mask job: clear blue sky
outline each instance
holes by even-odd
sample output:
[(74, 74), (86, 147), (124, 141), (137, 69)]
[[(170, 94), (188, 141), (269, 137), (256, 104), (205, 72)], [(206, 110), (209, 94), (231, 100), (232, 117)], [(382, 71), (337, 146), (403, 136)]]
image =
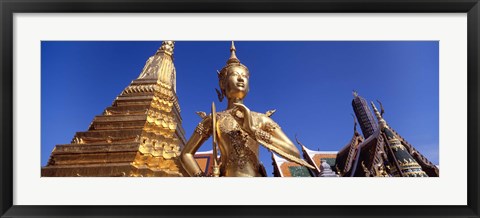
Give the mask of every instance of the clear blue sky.
[[(439, 45), (437, 41), (258, 41), (236, 41), (237, 57), (250, 69), (250, 92), (244, 103), (253, 111), (262, 112), (278, 109), (272, 117), (294, 143), (296, 133), (302, 143), (313, 150), (338, 151), (351, 139), (353, 128), (352, 90), (357, 90), (359, 94), (369, 101), (381, 100), (385, 109), (384, 118), (392, 127), (435, 164), (439, 163), (438, 145), (439, 141)], [(146, 61), (160, 46), (162, 42), (144, 41), (84, 42), (68, 41), (60, 42), (48, 41), (41, 44), (41, 126), (42, 166), (46, 165), (50, 153), (56, 144), (69, 144), (76, 131), (86, 131), (94, 116), (102, 113), (132, 80), (138, 77)], [(177, 71), (177, 90), (187, 140), (200, 120), (194, 111), (210, 111), (211, 102), (215, 101), (218, 111), (226, 108), (226, 102), (219, 103), (214, 89), (218, 87), (216, 71), (222, 68), (229, 56), (230, 41), (179, 41), (175, 43), (174, 60)], [(271, 177), (272, 168), (270, 152), (262, 148), (261, 159)], [(211, 150), (211, 144), (208, 140), (200, 150)]]

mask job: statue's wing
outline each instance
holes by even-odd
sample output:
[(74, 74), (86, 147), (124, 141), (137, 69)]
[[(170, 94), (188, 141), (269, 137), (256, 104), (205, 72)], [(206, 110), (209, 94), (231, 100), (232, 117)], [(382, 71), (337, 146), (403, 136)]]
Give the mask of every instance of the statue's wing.
[(225, 96), (224, 95), (220, 90), (216, 89), (215, 88), (217, 95), (217, 96), (220, 102), (222, 102)]
[(271, 117), (276, 111), (276, 109), (272, 109), (274, 110), (270, 110), (266, 112), (266, 116)]

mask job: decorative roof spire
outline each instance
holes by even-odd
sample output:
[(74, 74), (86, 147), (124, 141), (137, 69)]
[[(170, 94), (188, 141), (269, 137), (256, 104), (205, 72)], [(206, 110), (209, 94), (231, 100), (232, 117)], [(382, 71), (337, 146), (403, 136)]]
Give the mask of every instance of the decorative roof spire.
[(354, 122), (354, 133), (357, 133), (357, 120), (355, 116), (356, 115), (351, 114), (353, 118)]
[(385, 121), (373, 102), (371, 102), (371, 104), (379, 124), (381, 128), (385, 128), (387, 126), (386, 121)]
[(352, 93), (354, 97), (352, 100), (352, 105), (354, 112), (362, 131), (364, 138), (367, 138), (373, 134), (378, 127), (378, 123), (375, 119), (370, 107), (369, 106), (367, 101), (361, 96), (360, 96), (356, 90), (352, 90), (354, 91)]
[(161, 46), (158, 51), (158, 52), (162, 52), (171, 56), (173, 56), (174, 45), (174, 41), (163, 41)]
[(237, 58), (236, 53), (236, 49), (234, 43), (234, 41), (231, 42), (231, 47), (230, 49), (231, 55), (227, 62), (227, 65), (229, 65), (233, 63), (238, 63), (236, 64), (240, 63), (240, 60)]

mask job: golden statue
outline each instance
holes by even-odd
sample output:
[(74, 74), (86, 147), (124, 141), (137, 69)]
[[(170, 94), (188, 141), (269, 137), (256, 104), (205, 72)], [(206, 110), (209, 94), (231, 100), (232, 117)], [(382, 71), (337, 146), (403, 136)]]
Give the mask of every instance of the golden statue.
[[(213, 134), (214, 168), (214, 176), (239, 177), (256, 177), (263, 176), (260, 171), (259, 150), (259, 144), (289, 160), (313, 169), (314, 167), (301, 159), (299, 150), (295, 146), (276, 123), (269, 117), (273, 112), (266, 112), (269, 114), (264, 114), (251, 111), (243, 104), (243, 100), (246, 96), (249, 90), (249, 70), (245, 65), (241, 64), (235, 53), (236, 50), (233, 41), (230, 51), (232, 56), (228, 59), (226, 66), (218, 73), (219, 83), (221, 91), (216, 90), (221, 102), (225, 95), (228, 101), (228, 105), (226, 110), (216, 113), (214, 104), (212, 104), (212, 113), (208, 116), (204, 113), (199, 113), (202, 119), (185, 146), (181, 154), (181, 163), (190, 176), (205, 176), (194, 158), (194, 154), (207, 139)], [(217, 159), (217, 145), (220, 152), (220, 159)]]

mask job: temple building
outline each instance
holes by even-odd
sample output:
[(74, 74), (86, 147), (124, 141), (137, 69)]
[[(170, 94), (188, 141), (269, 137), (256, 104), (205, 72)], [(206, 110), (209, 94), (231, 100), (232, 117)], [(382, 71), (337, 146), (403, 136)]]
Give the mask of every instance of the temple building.
[(148, 59), (140, 75), (127, 86), (115, 100), (111, 106), (106, 108), (101, 115), (95, 117), (86, 131), (76, 132), (70, 144), (57, 145), (53, 150), (46, 166), (42, 168), (42, 176), (100, 176), (104, 177), (119, 176), (183, 176), (185, 173), (177, 158), (186, 142), (180, 114), (180, 108), (176, 94), (176, 72), (173, 60), (174, 41), (164, 41), (156, 53)]
[(272, 153), (272, 163), (274, 171), (273, 174), (274, 177), (338, 177), (338, 174), (336, 174), (332, 167), (336, 166), (336, 158), (338, 152), (334, 151), (314, 151), (307, 148), (307, 147), (297, 140), (297, 143), (301, 145), (302, 149), (302, 153), (305, 160), (310, 164), (316, 168), (314, 169), (309, 169), (296, 163), (291, 162)]
[(336, 171), (342, 176), (369, 177), (373, 176), (386, 177), (439, 177), (439, 169), (389, 126), (383, 117), (383, 105), (380, 113), (372, 102), (371, 104), (377, 121), (375, 121), (366, 100), (354, 92), (354, 98), (352, 101), (352, 106), (363, 133), (363, 138), (357, 131), (355, 122), (354, 133), (349, 143), (342, 148), (338, 153), (336, 160)]
[(303, 156), (306, 161), (311, 164), (315, 167), (315, 170), (310, 170), (312, 175), (316, 177), (335, 177), (339, 176), (331, 169), (336, 165), (336, 161), (337, 153), (339, 152), (333, 151), (314, 151), (309, 149), (301, 143), (302, 148)]
[[(275, 155), (272, 155), (274, 170), (274, 176), (279, 177), (334, 177), (338, 176), (349, 177), (439, 177), (439, 172), (438, 167), (433, 164), (409, 143), (389, 126), (383, 117), (383, 106), (380, 113), (372, 102), (373, 114), (366, 100), (355, 92), (352, 102), (352, 106), (357, 119), (354, 124), (353, 135), (347, 144), (337, 152), (319, 151), (314, 151), (309, 149), (297, 140), (297, 143), (301, 145), (304, 159), (315, 167), (314, 171), (288, 161)], [(357, 120), (360, 125), (363, 135), (357, 131)]]

